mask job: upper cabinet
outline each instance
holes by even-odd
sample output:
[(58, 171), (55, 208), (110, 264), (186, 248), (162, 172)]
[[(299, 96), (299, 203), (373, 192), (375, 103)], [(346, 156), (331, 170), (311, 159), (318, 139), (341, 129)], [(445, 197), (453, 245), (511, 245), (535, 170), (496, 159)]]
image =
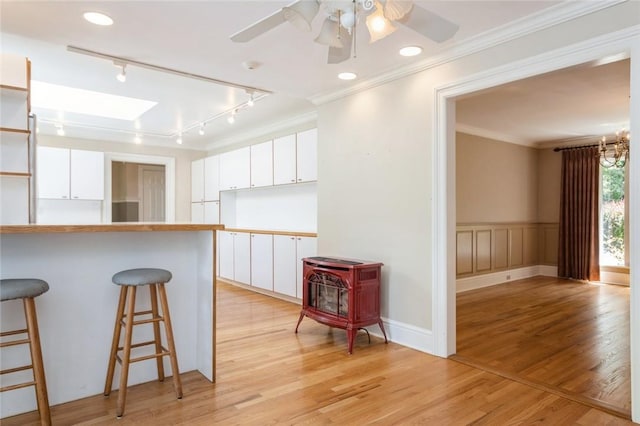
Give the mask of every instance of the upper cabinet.
[(251, 187), (255, 187), (270, 186), (274, 184), (273, 173), (274, 175), (273, 160), (272, 140), (262, 143), (250, 146), (251, 154)]
[(204, 159), (200, 159), (192, 162), (191, 171), (191, 201), (195, 203), (196, 202), (204, 202), (204, 189), (205, 185), (204, 180)]
[(43, 147), (37, 147), (37, 172), (38, 198), (55, 199), (98, 200), (104, 200), (104, 153), (95, 151), (71, 150), (63, 148)]
[(274, 184), (284, 184), (308, 182), (317, 180), (317, 130), (316, 128), (301, 132), (296, 134), (274, 139), (274, 162)]
[(240, 149), (220, 154), (220, 190), (225, 190), (249, 188), (250, 184), (250, 147), (246, 147)]
[(220, 189), (219, 178), (219, 156), (211, 156), (204, 159), (204, 201), (215, 201), (219, 200), (219, 193)]

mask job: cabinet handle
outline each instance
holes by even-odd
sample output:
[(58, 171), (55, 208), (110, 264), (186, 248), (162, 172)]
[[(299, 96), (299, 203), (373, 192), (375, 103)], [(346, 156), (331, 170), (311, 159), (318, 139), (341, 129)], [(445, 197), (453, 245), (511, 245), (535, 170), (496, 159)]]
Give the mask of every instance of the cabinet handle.
[(300, 178), (296, 179), (299, 181), (302, 181), (302, 179)]
[(68, 196), (66, 195), (62, 195), (63, 200), (64, 199), (68, 198)]
[(78, 199), (80, 197), (76, 196), (73, 196), (74, 199)]
[(292, 179), (291, 182), (295, 182), (295, 179)]

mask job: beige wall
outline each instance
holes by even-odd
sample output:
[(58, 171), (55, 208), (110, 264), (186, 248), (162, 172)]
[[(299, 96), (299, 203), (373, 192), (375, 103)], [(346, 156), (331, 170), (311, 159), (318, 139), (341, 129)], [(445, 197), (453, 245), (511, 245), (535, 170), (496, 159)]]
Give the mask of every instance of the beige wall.
[(138, 163), (112, 162), (112, 201), (137, 201), (139, 197), (138, 194)]
[(176, 187), (176, 192), (175, 196), (176, 204), (176, 214), (175, 219), (179, 222), (187, 222), (191, 220), (191, 202), (190, 198), (191, 194), (191, 162), (204, 156), (204, 152), (193, 150), (168, 148), (156, 146), (137, 145), (129, 143), (120, 143), (92, 140), (76, 139), (56, 136), (40, 135), (38, 138), (38, 144), (44, 146), (49, 146), (115, 153), (122, 153), (155, 156), (169, 157), (175, 159), (175, 167), (176, 175), (175, 179)]
[(456, 195), (457, 223), (524, 222), (536, 222), (538, 215), (538, 153), (536, 149), (462, 133), (456, 133)]
[(538, 221), (542, 223), (554, 223), (559, 222), (560, 206), (561, 170), (561, 153), (555, 152), (551, 149), (538, 150), (538, 198), (537, 202), (538, 206)]

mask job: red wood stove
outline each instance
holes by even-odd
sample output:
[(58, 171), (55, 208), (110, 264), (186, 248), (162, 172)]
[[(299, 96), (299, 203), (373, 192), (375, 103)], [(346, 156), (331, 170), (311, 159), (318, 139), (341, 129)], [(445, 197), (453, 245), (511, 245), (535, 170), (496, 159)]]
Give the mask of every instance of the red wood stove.
[(295, 331), (297, 333), (301, 321), (306, 316), (326, 325), (347, 330), (348, 346), (348, 354), (352, 353), (354, 339), (358, 329), (378, 323), (387, 344), (387, 338), (380, 315), (380, 279), (382, 263), (322, 257), (303, 258), (303, 305)]

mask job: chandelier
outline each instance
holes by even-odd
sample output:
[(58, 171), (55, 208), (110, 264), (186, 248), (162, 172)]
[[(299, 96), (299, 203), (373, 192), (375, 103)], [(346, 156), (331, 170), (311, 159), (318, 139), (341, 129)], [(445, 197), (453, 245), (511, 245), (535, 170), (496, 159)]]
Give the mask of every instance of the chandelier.
[(623, 130), (620, 132), (616, 132), (615, 141), (607, 142), (606, 138), (604, 135), (598, 144), (599, 148), (600, 164), (604, 167), (608, 168), (615, 167), (620, 168), (624, 167), (629, 158), (629, 147), (630, 135), (628, 131)]

